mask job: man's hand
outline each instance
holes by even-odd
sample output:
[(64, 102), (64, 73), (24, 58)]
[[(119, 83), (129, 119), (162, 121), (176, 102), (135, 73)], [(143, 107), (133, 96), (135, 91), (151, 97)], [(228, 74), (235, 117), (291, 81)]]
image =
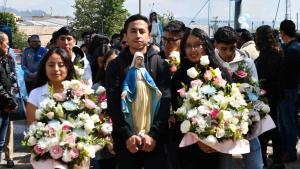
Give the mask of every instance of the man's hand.
[(141, 137), (140, 137), (136, 135), (133, 135), (127, 139), (126, 142), (126, 146), (129, 152), (134, 153), (135, 153), (139, 150), (138, 147), (138, 146), (142, 144), (142, 140)]
[(150, 152), (153, 151), (154, 147), (155, 149), (156, 144), (156, 140), (155, 140), (151, 137), (149, 135), (145, 134), (143, 137), (143, 146), (142, 150), (146, 152)]

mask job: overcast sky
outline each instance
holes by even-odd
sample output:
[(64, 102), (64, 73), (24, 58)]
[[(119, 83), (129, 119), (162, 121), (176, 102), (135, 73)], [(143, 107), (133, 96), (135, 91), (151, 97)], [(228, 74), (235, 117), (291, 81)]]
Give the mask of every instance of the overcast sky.
[[(196, 14), (206, 1), (207, 0), (142, 0), (142, 13), (148, 16), (151, 9), (155, 11), (160, 14), (166, 13), (167, 11), (171, 11), (175, 16), (176, 18), (181, 17), (188, 17), (192, 18)], [(25, 10), (40, 9), (50, 13), (52, 7), (52, 13), (55, 15), (73, 15), (74, 10), (72, 6), (74, 5), (74, 0), (7, 0), (7, 6), (15, 8), (19, 10)], [(272, 21), (275, 17), (277, 5), (279, 0), (243, 0), (243, 10), (242, 14), (248, 14), (252, 20), (260, 21), (259, 20)], [(211, 17), (217, 17), (224, 19), (228, 19), (229, 11), (229, 0), (211, 0)], [(124, 4), (131, 14), (138, 13), (138, 0), (126, 0), (125, 4)], [(300, 0), (291, 0), (292, 19), (296, 21), (296, 12), (300, 12)], [(277, 21), (284, 19), (285, 7), (285, 0), (281, 0)], [(205, 8), (199, 13), (198, 18), (207, 18), (207, 8)], [(0, 5), (2, 6), (4, 2), (0, 0)], [(232, 1), (232, 10), (234, 5)], [(232, 17), (233, 15), (233, 9), (232, 11)]]

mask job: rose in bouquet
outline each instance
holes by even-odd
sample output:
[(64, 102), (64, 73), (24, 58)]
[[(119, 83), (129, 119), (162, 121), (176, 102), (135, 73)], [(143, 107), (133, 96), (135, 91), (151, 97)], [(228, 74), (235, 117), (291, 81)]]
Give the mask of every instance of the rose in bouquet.
[(201, 56), (201, 65), (206, 68), (201, 71), (194, 67), (187, 70), (187, 73), (190, 78), (194, 79), (191, 83), (189, 88), (185, 87), (178, 91), (183, 99), (182, 106), (173, 113), (179, 118), (177, 119), (184, 120), (181, 124), (181, 129), (182, 133), (186, 133), (191, 132), (196, 134), (203, 141), (209, 145), (213, 145), (226, 140), (238, 140), (243, 138), (247, 134), (248, 130), (249, 110), (247, 107), (247, 103), (240, 91), (239, 87), (236, 83), (228, 84), (222, 77), (221, 71), (217, 68), (208, 67), (209, 61), (208, 56)]
[(170, 66), (170, 70), (173, 74), (174, 73), (178, 70), (180, 63), (180, 53), (177, 51), (172, 51), (170, 54), (168, 59), (166, 59), (166, 61), (169, 65)]
[(53, 159), (68, 165), (68, 168), (72, 168), (76, 165), (81, 165), (90, 158), (95, 156), (96, 146), (100, 150), (104, 145), (110, 141), (105, 138), (112, 130), (107, 126), (111, 125), (107, 117), (102, 117), (101, 113), (105, 107), (99, 107), (96, 103), (96, 97), (92, 95), (93, 91), (90, 87), (77, 80), (63, 81), (64, 89), (64, 93), (54, 93), (50, 86), (49, 97), (41, 102), (39, 108), (35, 111), (36, 122), (31, 125), (28, 131), (24, 133), (25, 136), (22, 145), (29, 148), (33, 154), (36, 161), (49, 159)]
[(253, 76), (249, 67), (247, 67), (245, 61), (243, 61), (238, 65), (238, 69), (234, 72), (233, 73), (233, 78), (234, 82), (240, 83), (239, 86), (240, 90), (245, 96), (246, 102), (248, 103), (248, 107), (250, 111), (250, 119), (249, 124), (252, 125), (264, 118), (265, 118), (268, 113), (270, 112), (270, 108), (267, 103), (267, 98), (265, 97), (266, 93), (266, 91), (260, 88), (258, 80)]

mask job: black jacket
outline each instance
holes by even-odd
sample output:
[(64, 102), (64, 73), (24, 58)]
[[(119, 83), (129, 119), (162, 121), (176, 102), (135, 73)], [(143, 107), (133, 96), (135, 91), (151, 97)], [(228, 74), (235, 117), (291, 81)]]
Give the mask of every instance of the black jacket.
[(8, 108), (14, 109), (16, 106), (17, 105), (14, 99), (14, 96), (12, 92), (12, 84), (15, 83), (16, 83), (16, 78), (14, 61), (12, 57), (10, 56), (0, 56), (0, 111), (4, 109), (6, 107), (10, 107)]
[[(132, 129), (130, 127), (125, 121), (123, 113), (121, 110), (121, 95), (123, 82), (126, 76), (129, 67), (133, 59), (133, 54), (131, 54), (128, 47), (122, 51), (116, 59), (112, 60), (108, 66), (106, 73), (107, 96), (108, 102), (108, 112), (112, 119), (113, 123), (113, 137), (115, 142), (124, 143), (128, 138), (134, 134)], [(167, 131), (167, 120), (169, 116), (170, 110), (170, 100), (171, 96), (170, 87), (170, 83), (171, 77), (168, 65), (157, 53), (151, 46), (149, 46), (145, 55), (145, 64), (146, 68), (150, 74), (153, 78), (160, 91), (162, 92), (162, 96), (158, 113), (155, 116), (152, 125), (148, 134), (152, 137), (158, 142), (161, 142), (162, 138), (164, 141)], [(157, 56), (157, 61), (156, 65), (152, 65), (152, 60)]]
[(298, 87), (300, 75), (300, 43), (299, 43), (295, 40), (294, 40), (290, 42), (283, 47), (284, 51), (283, 68), (282, 79), (283, 85), (283, 89), (297, 89)]
[(261, 51), (259, 57), (255, 60), (255, 64), (257, 69), (258, 79), (260, 82), (260, 87), (265, 90), (266, 90), (267, 94), (266, 95), (268, 99), (269, 105), (272, 107), (276, 107), (279, 103), (281, 99), (282, 95), (282, 93), (280, 87), (280, 73), (282, 70), (282, 62), (283, 58), (281, 54), (277, 52), (269, 51)]

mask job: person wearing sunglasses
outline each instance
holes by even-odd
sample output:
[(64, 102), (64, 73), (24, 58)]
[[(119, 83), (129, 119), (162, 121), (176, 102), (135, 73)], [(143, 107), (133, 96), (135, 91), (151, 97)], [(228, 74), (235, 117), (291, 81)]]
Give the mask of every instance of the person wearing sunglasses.
[(81, 76), (80, 74), (81, 79), (91, 85), (92, 85), (92, 74), (90, 64), (85, 55), (83, 51), (78, 47), (76, 45), (75, 31), (72, 27), (66, 26), (61, 28), (57, 31), (57, 35), (56, 46), (65, 50), (67, 54), (69, 59), (71, 60), (73, 64), (83, 68), (84, 70), (84, 72)]

